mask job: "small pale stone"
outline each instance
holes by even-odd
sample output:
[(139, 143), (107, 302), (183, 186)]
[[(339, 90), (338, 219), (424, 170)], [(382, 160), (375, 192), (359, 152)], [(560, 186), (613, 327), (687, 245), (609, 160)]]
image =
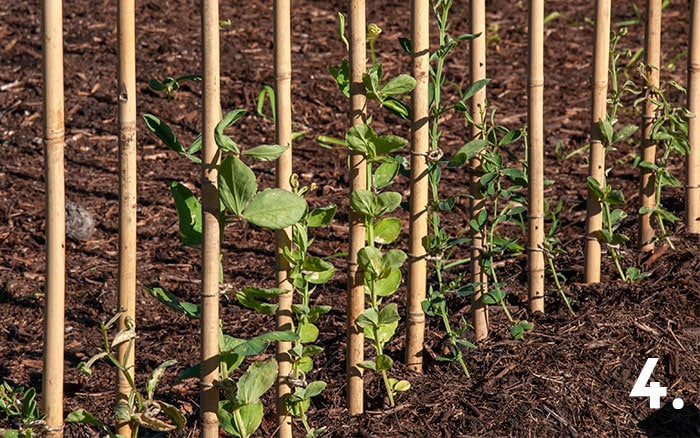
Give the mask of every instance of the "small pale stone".
[(94, 231), (95, 225), (93, 215), (82, 206), (72, 201), (66, 200), (66, 237), (75, 241), (85, 241), (90, 239)]

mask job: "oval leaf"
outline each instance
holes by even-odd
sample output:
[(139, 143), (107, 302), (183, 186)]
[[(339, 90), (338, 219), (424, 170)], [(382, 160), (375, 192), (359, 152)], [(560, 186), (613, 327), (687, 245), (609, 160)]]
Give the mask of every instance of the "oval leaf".
[(271, 161), (275, 160), (287, 150), (290, 148), (288, 146), (274, 145), (261, 145), (243, 152), (243, 155), (253, 158), (260, 161)]
[(280, 189), (267, 189), (255, 195), (251, 201), (242, 212), (242, 216), (250, 223), (260, 227), (272, 230), (279, 230), (290, 226), (299, 221), (304, 215), (307, 209), (307, 205), (305, 200), (299, 196), (290, 192)]
[(378, 244), (387, 244), (393, 242), (399, 235), (401, 231), (401, 223), (400, 219), (392, 217), (380, 219), (374, 226), (374, 242)]
[(235, 156), (228, 156), (221, 162), (219, 173), (219, 191), (223, 205), (237, 216), (242, 216), (244, 208), (253, 198), (257, 190), (257, 183), (253, 171)]

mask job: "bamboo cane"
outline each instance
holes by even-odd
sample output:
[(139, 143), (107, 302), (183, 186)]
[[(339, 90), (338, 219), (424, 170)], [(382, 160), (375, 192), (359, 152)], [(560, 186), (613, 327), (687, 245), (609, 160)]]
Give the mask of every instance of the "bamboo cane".
[[(135, 325), (136, 289), (136, 250), (137, 234), (136, 217), (137, 195), (136, 156), (136, 116), (135, 39), (135, 21), (134, 0), (118, 0), (118, 79), (119, 89), (118, 112), (119, 136), (119, 189), (120, 193), (119, 236), (118, 301), (118, 307), (121, 314), (118, 325), (118, 330), (126, 329), (127, 325), (127, 318)], [(129, 343), (122, 343), (118, 350), (118, 359), (125, 365), (133, 380), (134, 375), (135, 349), (129, 349)], [(116, 403), (127, 403), (131, 390), (128, 379), (121, 372), (117, 372), (116, 379), (117, 388)], [(117, 424), (117, 433), (126, 436), (132, 436), (131, 426), (127, 420)]]
[(422, 372), (422, 358), (425, 329), (425, 316), (421, 304), (426, 298), (426, 251), (422, 243), (427, 234), (427, 212), (429, 183), (427, 161), (427, 154), (429, 147), (429, 99), (428, 95), (429, 81), (429, 0), (411, 0), (411, 9), (412, 73), (417, 82), (412, 94), (411, 148), (411, 182), (409, 240), (409, 288), (407, 300), (407, 329), (405, 357), (407, 366), (414, 371)]
[(528, 194), (529, 216), (528, 230), (529, 234), (528, 264), (529, 313), (544, 312), (545, 263), (543, 250), (544, 236), (544, 126), (543, 122), (544, 66), (544, 0), (531, 0), (529, 14), (529, 46), (528, 123), (529, 146), (528, 151)]
[(65, 208), (64, 165), (64, 102), (62, 0), (43, 0), (42, 6), (43, 74), (43, 125), (46, 191), (46, 261), (43, 375), (42, 385), (43, 407), (46, 422), (44, 436), (51, 438), (63, 436), (63, 392), (64, 353), (65, 267)]
[[(610, 45), (610, 17), (611, 9), (610, 0), (597, 0), (594, 43), (594, 59), (592, 87), (592, 104), (590, 133), (591, 137), (589, 167), (589, 175), (598, 181), (601, 186), (603, 185), (605, 160), (604, 149), (596, 124), (606, 117), (606, 108), (608, 81), (608, 65)], [(601, 255), (600, 243), (593, 234), (602, 228), (602, 208), (601, 203), (589, 189), (587, 201), (587, 221), (585, 247), (585, 258), (584, 277), (586, 283), (600, 283)]]
[(688, 120), (690, 151), (686, 163), (686, 226), (689, 233), (694, 234), (700, 234), (700, 74), (700, 18), (700, 2), (692, 0), (690, 18), (688, 73), (688, 86), (687, 107), (696, 116)]
[[(292, 171), (292, 121), (291, 98), (291, 7), (290, 0), (275, 0), (273, 8), (274, 12), (274, 68), (276, 116), (276, 144), (290, 147), (277, 159), (276, 180), (277, 187), (286, 190), (291, 190), (290, 178)], [(289, 279), (289, 264), (282, 250), (290, 247), (292, 229), (290, 227), (276, 232), (277, 287), (289, 291), (279, 297), (279, 307), (277, 313), (277, 330), (292, 330), (292, 317), (293, 287)], [(287, 411), (285, 401), (291, 390), (288, 377), (292, 370), (290, 357), (288, 352), (292, 347), (291, 342), (277, 342), (278, 375), (277, 384), (277, 417), (278, 429), (277, 436), (281, 438), (292, 438), (292, 426), (291, 417)]]
[[(477, 284), (475, 293), (472, 300), (472, 321), (477, 342), (486, 339), (488, 335), (488, 307), (480, 300), (487, 291), (487, 274), (483, 269), (484, 247), (484, 236), (481, 230), (471, 230), (472, 245), (471, 258), (471, 265), (472, 281)], [(475, 34), (481, 34), (470, 42), (470, 76), (473, 83), (486, 78), (486, 37), (485, 14), (485, 0), (471, 0), (470, 5), (471, 27), (470, 33)], [(485, 200), (481, 193), (480, 179), (477, 172), (481, 162), (480, 157), (477, 156), (470, 161), (470, 217), (476, 217), (485, 207)], [(470, 109), (474, 124), (472, 128), (472, 137), (483, 136), (480, 126), (483, 120), (483, 113), (486, 100), (486, 92), (483, 88), (473, 96), (470, 103)]]
[(220, 226), (218, 186), (218, 169), (220, 158), (214, 136), (215, 128), (221, 117), (220, 94), (220, 66), (219, 25), (218, 0), (203, 0), (201, 21), (202, 31), (203, 72), (202, 145), (202, 212), (203, 226), (201, 302), (202, 306), (201, 325), (201, 378), (200, 382), (201, 422), (201, 431), (204, 438), (219, 437), (218, 405), (219, 401), (218, 373), (219, 357), (218, 335), (219, 331), (219, 275), (220, 253)]
[[(364, 309), (364, 296), (363, 273), (358, 267), (357, 256), (360, 249), (365, 246), (365, 236), (364, 217), (351, 210), (350, 217), (348, 264), (347, 327), (347, 348), (348, 408), (351, 415), (362, 414), (364, 397), (363, 388), (362, 371), (358, 364), (364, 360), (364, 338), (363, 331), (355, 322)], [(366, 99), (362, 76), (366, 68), (366, 21), (364, 0), (349, 0), (350, 68), (350, 120), (353, 125), (362, 124), (365, 119), (365, 107)], [(350, 152), (350, 191), (367, 189), (367, 176), (365, 159), (362, 154)]]
[[(640, 154), (643, 161), (654, 163), (656, 156), (656, 143), (650, 139), (651, 130), (656, 118), (658, 105), (654, 103), (654, 94), (659, 87), (660, 50), (661, 40), (661, 0), (647, 0), (647, 16), (645, 32), (645, 102), (644, 113), (642, 117), (642, 137)], [(640, 193), (641, 207), (653, 207), (655, 203), (655, 194), (656, 184), (653, 171), (645, 167), (640, 167)], [(639, 216), (639, 244), (642, 252), (652, 252), (654, 248), (653, 238), (655, 234), (651, 224), (651, 213), (646, 213)]]

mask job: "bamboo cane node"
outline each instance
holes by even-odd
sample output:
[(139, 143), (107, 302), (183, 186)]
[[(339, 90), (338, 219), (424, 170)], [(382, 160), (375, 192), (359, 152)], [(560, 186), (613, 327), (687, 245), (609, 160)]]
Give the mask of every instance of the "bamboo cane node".
[(44, 431), (47, 432), (51, 433), (54, 432), (63, 432), (64, 430), (64, 425), (59, 425), (61, 426), (44, 426)]
[(292, 79), (292, 73), (290, 70), (289, 72), (285, 72), (280, 74), (276, 74), (274, 77), (274, 81), (276, 82), (280, 82), (290, 80)]
[(203, 298), (208, 298), (219, 297), (221, 294), (221, 292), (218, 292), (214, 293), (202, 293), (200, 296)]
[(210, 383), (201, 381), (199, 381), (199, 386), (203, 388), (211, 388), (215, 387), (215, 385), (214, 383)]
[(413, 261), (414, 260), (427, 259), (427, 253), (420, 254), (408, 253), (407, 255), (408, 259)]
[(641, 116), (642, 120), (646, 121), (649, 120), (656, 120), (658, 116), (655, 114), (642, 114)]
[(531, 214), (533, 215), (528, 215), (528, 218), (531, 219), (542, 219), (546, 216), (543, 214)]
[(685, 188), (688, 189), (699, 189), (700, 187), (700, 185), (685, 185)]
[(421, 323), (425, 321), (425, 313), (423, 312), (409, 312), (407, 316), (408, 321), (412, 323)]
[(538, 252), (543, 253), (548, 252), (544, 249), (539, 247), (528, 247), (526, 248), (528, 252)]
[(534, 80), (530, 80), (529, 85), (530, 88), (540, 88), (544, 87), (545, 83), (545, 81), (543, 80), (536, 80), (532, 79)]
[(57, 129), (59, 130), (50, 131), (46, 132), (44, 138), (44, 142), (47, 143), (59, 139), (64, 139), (65, 137), (65, 130), (63, 129)]

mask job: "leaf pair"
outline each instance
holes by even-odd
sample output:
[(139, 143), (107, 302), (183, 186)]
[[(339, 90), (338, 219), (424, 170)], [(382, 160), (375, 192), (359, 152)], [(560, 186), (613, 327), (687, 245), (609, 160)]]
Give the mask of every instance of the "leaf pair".
[(247, 166), (236, 156), (228, 156), (221, 163), (219, 174), (219, 191), (222, 202), (227, 209), (237, 216), (255, 225), (272, 230), (283, 229), (299, 221), (303, 216), (307, 207), (304, 199), (290, 192), (280, 189), (266, 189), (260, 192), (257, 191), (257, 182), (251, 169)]

